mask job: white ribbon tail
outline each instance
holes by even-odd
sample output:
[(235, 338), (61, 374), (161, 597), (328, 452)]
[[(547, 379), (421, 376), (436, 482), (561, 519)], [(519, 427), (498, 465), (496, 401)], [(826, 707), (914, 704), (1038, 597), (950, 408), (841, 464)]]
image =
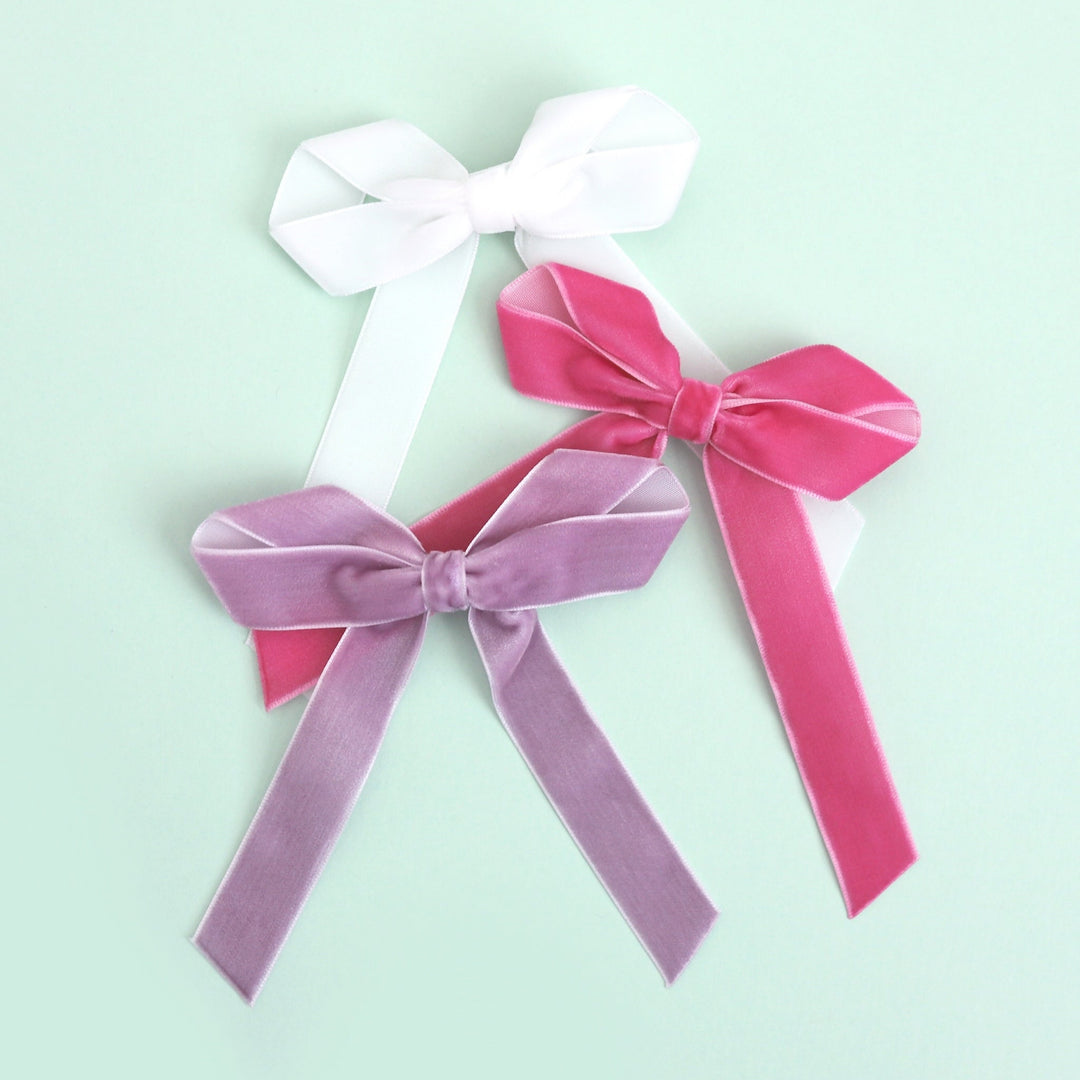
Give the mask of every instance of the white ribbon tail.
[(307, 485), (335, 484), (383, 509), (389, 501), (444, 353), (463, 298), (477, 248), (476, 235), (428, 267), (377, 287), (307, 479)]

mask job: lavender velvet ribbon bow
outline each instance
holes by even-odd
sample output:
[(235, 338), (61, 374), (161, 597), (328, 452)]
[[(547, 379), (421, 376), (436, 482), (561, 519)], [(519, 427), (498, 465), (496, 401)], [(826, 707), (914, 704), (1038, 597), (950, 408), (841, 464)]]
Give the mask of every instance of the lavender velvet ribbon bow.
[(649, 579), (688, 515), (688, 498), (669, 470), (653, 461), (588, 451), (560, 450), (540, 462), (510, 494), (465, 551), (426, 551), (410, 529), (341, 488), (311, 488), (217, 512), (198, 527), (192, 553), (231, 616), (245, 627), (267, 629), (346, 627), (252, 824), (193, 940), (248, 1002), (254, 1000), (352, 810), (419, 652), (429, 613), (465, 610), (502, 722), (568, 830), (668, 982), (680, 974), (717, 915), (596, 724), (541, 630), (536, 607), (639, 587)]

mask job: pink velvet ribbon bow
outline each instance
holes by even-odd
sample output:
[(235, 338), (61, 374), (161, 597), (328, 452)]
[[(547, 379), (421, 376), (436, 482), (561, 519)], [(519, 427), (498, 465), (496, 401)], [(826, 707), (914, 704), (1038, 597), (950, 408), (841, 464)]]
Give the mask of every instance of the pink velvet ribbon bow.
[(700, 446), (711, 500), (795, 757), (851, 917), (859, 912), (915, 861), (916, 852), (880, 745), (828, 581), (798, 491), (842, 500), (912, 449), (919, 436), (919, 415), (913, 401), (869, 367), (834, 346), (819, 345), (798, 349), (728, 376), (719, 386), (681, 377), (678, 353), (661, 331), (650, 303), (642, 294), (608, 280), (562, 266), (548, 265), (524, 274), (504, 290), (498, 309), (511, 379), (517, 389), (541, 400), (602, 412), (576, 433), (594, 448), (618, 443), (623, 450), (659, 458), (670, 436)]
[[(527, 271), (503, 290), (498, 309), (511, 380), (518, 390), (541, 400), (598, 412), (505, 469), (417, 526), (418, 532), (471, 534), (527, 470), (555, 448), (580, 448), (659, 458), (671, 437), (701, 446), (704, 469), (717, 517), (788, 737), (850, 916), (858, 913), (916, 860), (916, 854), (798, 491), (834, 500), (844, 498), (913, 448), (919, 436), (919, 414), (912, 400), (863, 363), (834, 346), (816, 345), (793, 351), (733, 374), (717, 385), (682, 378), (677, 350), (661, 331), (652, 304), (639, 291), (583, 271), (551, 263)], [(267, 691), (286, 697), (316, 676), (330, 639), (284, 637), (257, 642)]]
[(193, 554), (232, 617), (244, 626), (279, 632), (346, 625), (256, 816), (193, 940), (248, 1001), (255, 998), (353, 808), (419, 652), (430, 613), (467, 611), (471, 633), (485, 665), (498, 715), (555, 810), (667, 981), (676, 978), (710, 928), (717, 913), (654, 816), (585, 705), (543, 632), (536, 607), (640, 587), (653, 573), (690, 511), (685, 493), (670, 472), (658, 463), (618, 455), (562, 450), (544, 459), (517, 484), (465, 549), (432, 550), (403, 524), (337, 487), (316, 487), (222, 511), (207, 519), (193, 538)]

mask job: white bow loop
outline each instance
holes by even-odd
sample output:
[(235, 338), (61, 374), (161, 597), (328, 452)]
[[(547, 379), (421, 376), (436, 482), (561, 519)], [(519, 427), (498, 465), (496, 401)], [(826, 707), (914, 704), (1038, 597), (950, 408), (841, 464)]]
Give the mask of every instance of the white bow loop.
[(360, 292), (427, 267), (475, 235), (519, 229), (549, 238), (594, 236), (653, 228), (672, 216), (697, 150), (697, 135), (680, 115), (642, 90), (623, 88), (570, 95), (540, 106), (512, 162), (470, 173), (450, 154), (413, 125), (394, 120), (381, 121), (305, 141), (290, 159), (271, 212), (270, 234), (319, 285), (335, 296)]
[(528, 190), (516, 217), (521, 230), (541, 238), (570, 239), (652, 229), (669, 220), (679, 202), (698, 150), (699, 138), (687, 119), (653, 95), (634, 87), (580, 93), (550, 100), (540, 105), (511, 165), (511, 171)]
[(468, 174), (458, 161), (416, 127), (400, 121), (386, 120), (306, 140), (290, 158), (270, 214), (270, 234), (320, 286), (333, 296), (349, 295), (416, 272), (460, 245), (472, 232), (460, 213), (460, 189)]

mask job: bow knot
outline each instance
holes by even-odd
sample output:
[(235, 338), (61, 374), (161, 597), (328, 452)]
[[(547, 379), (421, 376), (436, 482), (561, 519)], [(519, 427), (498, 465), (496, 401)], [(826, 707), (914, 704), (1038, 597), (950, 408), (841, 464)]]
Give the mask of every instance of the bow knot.
[(672, 437), (703, 445), (710, 441), (724, 397), (724, 391), (721, 386), (686, 377), (675, 395), (667, 423), (667, 430)]
[(424, 605), (429, 612), (448, 612), (465, 610), (470, 606), (469, 602), (465, 563), (465, 553), (460, 550), (446, 551), (431, 551), (425, 555), (421, 568), (421, 583)]
[(465, 205), (473, 229), (478, 235), (514, 231), (517, 224), (513, 208), (513, 189), (510, 181), (509, 162), (470, 173), (464, 183)]

